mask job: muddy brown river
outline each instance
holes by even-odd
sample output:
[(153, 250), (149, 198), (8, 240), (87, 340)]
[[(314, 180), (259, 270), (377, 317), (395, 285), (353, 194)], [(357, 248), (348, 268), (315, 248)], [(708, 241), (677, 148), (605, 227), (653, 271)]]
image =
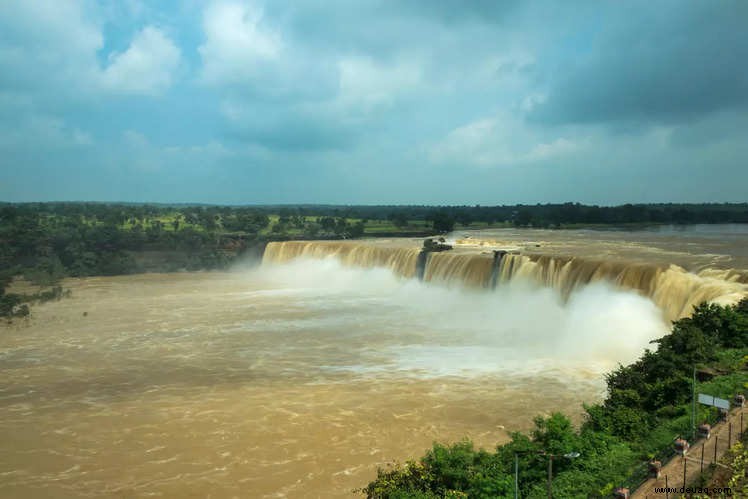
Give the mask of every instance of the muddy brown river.
[(434, 440), (453, 441), (466, 437), (487, 449), (507, 440), (508, 431), (530, 429), (533, 417), (560, 409), (579, 421), (582, 402), (594, 402), (604, 394), (603, 372), (639, 356), (650, 340), (668, 330), (659, 309), (647, 298), (600, 283), (591, 284), (563, 302), (555, 291), (517, 282), (491, 292), (434, 285), (400, 277), (385, 269), (347, 268), (331, 257), (220, 273), (157, 274), (65, 280), (72, 297), (34, 307), (31, 320), (0, 328), (0, 442), (0, 497), (350, 497), (375, 476), (377, 467), (422, 455)]

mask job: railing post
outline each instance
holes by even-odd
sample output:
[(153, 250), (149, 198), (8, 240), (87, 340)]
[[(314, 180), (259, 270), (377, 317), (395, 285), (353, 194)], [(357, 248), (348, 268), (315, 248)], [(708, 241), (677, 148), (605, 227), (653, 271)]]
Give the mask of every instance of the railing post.
[(666, 499), (669, 499), (668, 479), (668, 478), (667, 474), (666, 476), (665, 474), (665, 487)]
[(701, 459), (700, 472), (703, 473), (704, 455), (704, 451), (706, 444), (706, 440), (704, 440), (702, 444), (701, 457)]
[(715, 435), (715, 439), (714, 454), (713, 463), (711, 464), (716, 464), (717, 456), (718, 440), (718, 436)]
[(696, 367), (694, 364), (693, 368), (692, 389), (692, 400), (691, 423), (691, 431), (692, 441), (695, 441), (696, 429)]
[(686, 487), (687, 483), (686, 481), (687, 467), (687, 461), (686, 456), (683, 456), (683, 465), (684, 463), (683, 472), (683, 487)]

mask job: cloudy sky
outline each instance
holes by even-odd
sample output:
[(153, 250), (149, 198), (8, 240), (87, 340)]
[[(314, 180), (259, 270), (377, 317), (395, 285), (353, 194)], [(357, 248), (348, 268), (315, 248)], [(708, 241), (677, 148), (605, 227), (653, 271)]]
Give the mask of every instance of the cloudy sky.
[(742, 0), (674, 1), (362, 0), (180, 0), (1, 0), (0, 5), (0, 201), (73, 200), (231, 203), (488, 204), (575, 201), (604, 204), (665, 201), (748, 201), (748, 2)]

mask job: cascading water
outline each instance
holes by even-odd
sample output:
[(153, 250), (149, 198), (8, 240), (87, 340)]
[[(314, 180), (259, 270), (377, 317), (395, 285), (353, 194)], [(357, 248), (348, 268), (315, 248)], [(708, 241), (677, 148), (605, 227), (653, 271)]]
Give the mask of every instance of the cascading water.
[(335, 257), (345, 265), (368, 268), (384, 267), (405, 278), (415, 277), (427, 282), (491, 289), (515, 281), (527, 281), (557, 290), (565, 301), (572, 293), (591, 283), (608, 282), (621, 289), (635, 291), (651, 299), (660, 309), (667, 320), (675, 320), (688, 315), (694, 306), (704, 301), (723, 304), (734, 303), (748, 295), (746, 275), (734, 270), (705, 269), (693, 274), (676, 265), (632, 263), (553, 255), (519, 254), (497, 251), (490, 253), (483, 251), (451, 251), (423, 254), (414, 241), (407, 246), (367, 241), (329, 241), (309, 242), (293, 241), (269, 243), (262, 260), (266, 263), (283, 263), (298, 257), (317, 258)]
[(493, 256), (484, 253), (478, 254), (448, 252), (432, 253), (428, 255), (424, 277), (424, 281), (451, 284), (465, 285), (473, 287), (489, 288), (494, 263)]
[(349, 242), (327, 241), (307, 242), (298, 241), (284, 242), (268, 243), (263, 256), (263, 262), (284, 263), (299, 257), (315, 258), (336, 257), (345, 265), (367, 268), (376, 267), (390, 268), (396, 275), (408, 278), (416, 277), (417, 262), (420, 250), (416, 248), (397, 248), (358, 244)]

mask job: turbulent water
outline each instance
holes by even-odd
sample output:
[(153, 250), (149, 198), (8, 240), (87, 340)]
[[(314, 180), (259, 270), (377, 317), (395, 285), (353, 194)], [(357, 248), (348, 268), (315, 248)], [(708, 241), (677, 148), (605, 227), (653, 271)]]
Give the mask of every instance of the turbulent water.
[[(684, 241), (650, 237), (649, 244), (627, 242), (617, 233), (603, 233), (613, 241), (601, 238), (590, 240), (585, 231), (564, 231), (564, 239), (559, 238), (558, 231), (534, 231), (532, 235), (549, 237), (550, 241), (532, 242), (517, 237), (526, 233), (504, 230), (465, 234), (449, 241), (456, 249), (450, 251), (424, 254), (423, 281), (494, 289), (516, 280), (555, 289), (565, 301), (575, 292), (595, 282), (606, 282), (620, 289), (634, 291), (648, 298), (660, 308), (665, 319), (673, 320), (688, 316), (696, 305), (705, 301), (730, 305), (748, 295), (748, 271), (725, 267), (726, 259), (734, 259), (731, 255), (694, 253), (693, 242), (685, 243), (686, 251), (677, 251), (672, 245)], [(366, 241), (311, 242), (295, 241), (269, 244), (265, 254), (265, 262), (283, 263), (299, 257), (310, 258), (334, 257), (346, 265), (364, 267), (383, 266), (404, 277), (412, 277), (417, 274), (420, 241), (394, 240), (371, 240)], [(739, 254), (744, 249), (731, 240), (733, 249)], [(737, 241), (748, 244), (748, 233)]]
[[(453, 441), (468, 436), (487, 448), (506, 440), (508, 430), (528, 429), (535, 415), (560, 409), (579, 418), (582, 402), (600, 399), (604, 386), (602, 372), (635, 358), (668, 328), (656, 293), (667, 294), (661, 284), (649, 293), (641, 282), (660, 282), (649, 278), (616, 279), (608, 269), (605, 278), (579, 277), (567, 294), (556, 263), (543, 263), (535, 242), (513, 241), (505, 234), (491, 234), (494, 242), (481, 246), (473, 237), (457, 251), (428, 256), (419, 281), (419, 249), (411, 240), (370, 243), (289, 243), (269, 245), (262, 268), (224, 273), (156, 274), (66, 281), (73, 297), (35, 307), (30, 322), (0, 328), (0, 442), (0, 497), (345, 497), (374, 477), (378, 465), (419, 455), (435, 440)], [(513, 246), (518, 253), (496, 260), (490, 248)], [(564, 261), (551, 243), (541, 242), (551, 257)], [(740, 282), (710, 277), (733, 287)], [(625, 260), (612, 258), (614, 271)], [(677, 272), (688, 273), (684, 261)], [(658, 270), (666, 262), (653, 260)], [(712, 275), (726, 275), (723, 267)]]

